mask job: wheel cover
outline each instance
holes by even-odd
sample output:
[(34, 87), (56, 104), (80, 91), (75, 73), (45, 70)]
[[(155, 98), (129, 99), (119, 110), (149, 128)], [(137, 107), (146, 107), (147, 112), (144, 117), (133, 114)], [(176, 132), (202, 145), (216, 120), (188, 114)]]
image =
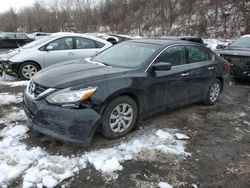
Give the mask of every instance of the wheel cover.
[(209, 98), (211, 102), (215, 102), (218, 98), (220, 94), (220, 85), (218, 83), (214, 83), (211, 88), (210, 91), (210, 93)]
[(120, 104), (114, 108), (110, 116), (109, 123), (109, 125), (111, 129), (114, 133), (121, 133), (128, 129), (130, 126), (132, 122), (134, 117), (134, 113), (133, 109), (129, 104), (123, 103), (124, 104)]
[(28, 64), (26, 65), (22, 68), (22, 73), (25, 78), (29, 79), (34, 76), (37, 72), (37, 69), (34, 65)]

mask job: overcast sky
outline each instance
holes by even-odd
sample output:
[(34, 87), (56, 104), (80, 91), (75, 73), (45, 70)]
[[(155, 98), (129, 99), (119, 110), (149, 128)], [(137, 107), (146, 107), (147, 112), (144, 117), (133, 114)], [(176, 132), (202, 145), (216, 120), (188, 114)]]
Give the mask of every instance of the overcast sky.
[(32, 5), (35, 1), (36, 0), (0, 0), (0, 12), (3, 12), (11, 8), (12, 7), (16, 10), (17, 10), (21, 7), (28, 6)]

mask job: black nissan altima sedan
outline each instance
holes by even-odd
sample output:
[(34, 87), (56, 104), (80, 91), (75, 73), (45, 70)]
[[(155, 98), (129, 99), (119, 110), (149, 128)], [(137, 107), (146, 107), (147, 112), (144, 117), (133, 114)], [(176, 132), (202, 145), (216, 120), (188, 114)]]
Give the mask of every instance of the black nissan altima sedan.
[(127, 41), (112, 47), (92, 58), (67, 62), (49, 67), (36, 74), (31, 80), (25, 91), (24, 98), (25, 110), (33, 129), (41, 133), (64, 141), (73, 143), (81, 146), (88, 147), (94, 134), (98, 128), (105, 137), (110, 139), (114, 139), (122, 137), (129, 133), (140, 120), (146, 117), (178, 107), (192, 103), (201, 101), (208, 105), (212, 105), (216, 103), (228, 77), (230, 66), (226, 61), (204, 46), (197, 43), (182, 41), (147, 39), (141, 39), (139, 40)]

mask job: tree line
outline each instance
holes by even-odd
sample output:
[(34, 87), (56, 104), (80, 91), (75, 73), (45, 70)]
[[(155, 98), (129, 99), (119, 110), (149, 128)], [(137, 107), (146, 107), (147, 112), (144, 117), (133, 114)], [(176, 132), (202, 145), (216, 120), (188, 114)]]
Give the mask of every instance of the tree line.
[(250, 33), (250, 0), (45, 0), (37, 0), (34, 4), (16, 11), (12, 9), (0, 14), (0, 31), (13, 32), (17, 31), (30, 33), (35, 32), (56, 32), (60, 31), (87, 32), (114, 32), (124, 34), (128, 34), (148, 36), (169, 35), (197, 35), (205, 37), (232, 37), (247, 33)]

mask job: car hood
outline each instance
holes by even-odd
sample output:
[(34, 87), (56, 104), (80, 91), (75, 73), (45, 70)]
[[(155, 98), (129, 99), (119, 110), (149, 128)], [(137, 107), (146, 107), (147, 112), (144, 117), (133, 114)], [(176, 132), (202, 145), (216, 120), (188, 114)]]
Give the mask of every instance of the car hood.
[(127, 73), (129, 69), (112, 67), (108, 66), (105, 66), (99, 63), (89, 62), (85, 60), (77, 60), (73, 61), (70, 61), (50, 66), (36, 74), (33, 78), (34, 81), (39, 84), (50, 88), (56, 88), (60, 89), (70, 87), (75, 85), (91, 83), (92, 82), (101, 80), (106, 79), (117, 76), (121, 76), (121, 74), (125, 74)]
[(7, 50), (2, 53), (0, 59), (2, 61), (6, 61), (13, 57), (13, 56), (17, 55), (22, 51), (21, 48), (16, 48), (18, 49), (11, 50)]
[(217, 50), (217, 53), (220, 54), (230, 55), (239, 56), (250, 56), (250, 49), (248, 48), (234, 48), (230, 47), (232, 48), (229, 47), (229, 48), (221, 50)]

